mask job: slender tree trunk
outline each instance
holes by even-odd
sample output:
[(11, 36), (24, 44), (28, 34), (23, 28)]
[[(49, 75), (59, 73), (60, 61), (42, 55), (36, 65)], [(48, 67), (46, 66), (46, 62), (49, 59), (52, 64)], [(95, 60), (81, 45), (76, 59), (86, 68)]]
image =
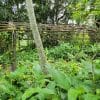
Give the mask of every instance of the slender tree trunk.
[(16, 32), (14, 30), (12, 33), (12, 56), (11, 60), (12, 58), (11, 63), (11, 70), (14, 71), (16, 70), (16, 65), (17, 67), (16, 60)]
[(33, 5), (32, 0), (26, 0), (26, 6), (27, 10), (30, 23), (31, 31), (32, 29), (32, 34), (34, 38), (34, 39), (37, 49), (39, 56), (40, 65), (41, 67), (43, 72), (46, 73), (46, 67), (45, 69), (46, 62), (46, 58), (43, 47), (41, 39), (38, 28), (36, 21), (34, 10), (34, 9)]
[(21, 47), (20, 49), (21, 46), (20, 45), (20, 38), (18, 36), (18, 47), (20, 51)]

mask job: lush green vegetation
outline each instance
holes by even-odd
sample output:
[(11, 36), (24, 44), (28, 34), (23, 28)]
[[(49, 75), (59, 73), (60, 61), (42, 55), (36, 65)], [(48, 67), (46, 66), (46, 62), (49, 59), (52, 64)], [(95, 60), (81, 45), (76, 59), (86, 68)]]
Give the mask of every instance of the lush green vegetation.
[[(100, 98), (100, 60), (99, 55), (100, 49), (99, 44), (90, 45), (92, 44), (90, 44), (84, 45), (81, 49), (79, 44), (77, 44), (63, 43), (58, 46), (49, 49), (45, 49), (45, 51), (48, 57), (48, 64), (46, 65), (48, 72), (48, 74), (46, 75), (42, 73), (41, 68), (38, 64), (38, 59), (37, 55), (36, 50), (30, 50), (30, 49), (22, 51), (17, 53), (18, 66), (15, 72), (10, 72), (8, 63), (7, 64), (5, 68), (2, 68), (5, 66), (1, 65), (0, 66), (0, 77), (1, 75), (0, 82), (0, 96), (1, 100), (38, 100), (36, 99), (43, 100), (70, 100), (99, 100)], [(1, 61), (6, 64), (7, 60), (8, 61), (7, 54), (6, 55), (0, 56)]]
[[(100, 100), (100, 0), (0, 0), (0, 100)], [(50, 28), (52, 24), (54, 27), (60, 24), (64, 24), (63, 27), (57, 27), (62, 29), (69, 26), (67, 30), (58, 32), (58, 30), (54, 31), (48, 28)], [(45, 28), (43, 29), (38, 31), (38, 25), (36, 24), (44, 25), (46, 24), (49, 31), (44, 32)], [(31, 31), (28, 25), (29, 21), (31, 25)], [(27, 26), (24, 31), (23, 25)], [(17, 23), (15, 26), (13, 22)], [(8, 26), (12, 28), (9, 30)]]

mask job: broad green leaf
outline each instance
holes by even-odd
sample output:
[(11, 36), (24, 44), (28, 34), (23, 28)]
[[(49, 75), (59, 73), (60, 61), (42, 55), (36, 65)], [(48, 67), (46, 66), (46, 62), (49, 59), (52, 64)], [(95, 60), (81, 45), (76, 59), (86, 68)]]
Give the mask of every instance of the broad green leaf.
[(47, 88), (52, 89), (50, 90), (55, 90), (55, 86), (56, 86), (55, 82), (51, 82), (53, 81), (49, 82), (49, 85), (48, 83)]
[(55, 92), (54, 91), (47, 88), (42, 88), (36, 87), (38, 88), (31, 88), (26, 90), (22, 97), (22, 100), (25, 100), (31, 96), (35, 93), (37, 93), (37, 96), (39, 93), (39, 98), (49, 97), (47, 96), (51, 95), (55, 95)]
[(100, 100), (100, 96), (91, 94), (92, 93), (87, 93), (89, 94), (84, 95), (84, 100)]
[(42, 88), (40, 92), (39, 90), (39, 93), (48, 94), (55, 94), (55, 92), (54, 91), (47, 88)]
[(68, 92), (68, 100), (77, 100), (77, 97), (83, 93), (84, 93), (84, 92), (83, 88), (75, 88), (77, 89), (73, 88), (70, 88)]
[(57, 85), (66, 90), (68, 90), (70, 87), (71, 86), (70, 81), (70, 77), (66, 76), (65, 75), (65, 74), (55, 69), (50, 66), (48, 66), (48, 71), (49, 73), (57, 84)]
[(37, 93), (42, 89), (39, 88), (30, 88), (26, 90), (22, 97), (22, 100), (25, 100), (31, 96), (32, 94)]

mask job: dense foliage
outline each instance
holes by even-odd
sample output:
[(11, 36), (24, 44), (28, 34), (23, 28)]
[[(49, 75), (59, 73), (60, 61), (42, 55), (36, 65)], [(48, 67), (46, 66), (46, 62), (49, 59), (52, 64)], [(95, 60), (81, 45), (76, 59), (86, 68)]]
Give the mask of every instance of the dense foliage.
[[(76, 99), (83, 100), (99, 100), (100, 98), (100, 66), (99, 53), (100, 48), (98, 44), (92, 45), (89, 44), (85, 45), (81, 50), (80, 45), (76, 44), (62, 43), (61, 45), (57, 46), (54, 48), (49, 49), (45, 49), (45, 51), (48, 57), (48, 63), (46, 66), (48, 70), (48, 74), (46, 75), (43, 74), (37, 60), (38, 60), (37, 54), (35, 50), (29, 51), (31, 50), (26, 49), (26, 51), (19, 52), (17, 53), (18, 57), (17, 56), (18, 62), (18, 67), (16, 71), (14, 72), (10, 72), (9, 68), (9, 64), (7, 68), (7, 64), (6, 66), (6, 71), (2, 64), (1, 66), (0, 64), (0, 77), (1, 75), (0, 82), (0, 96), (1, 100), (9, 100), (7, 99), (14, 100), (46, 100), (74, 100), (78, 100)], [(8, 60), (6, 55), (0, 57), (2, 61), (7, 60)]]
[[(73, 26), (86, 26), (86, 28), (92, 30), (88, 32), (79, 30), (73, 31), (69, 32), (41, 32), (41, 36), (43, 44), (45, 48), (45, 53), (47, 57), (47, 63), (46, 65), (47, 73), (44, 75), (43, 70), (40, 65), (37, 51), (35, 48), (35, 46), (31, 32), (21, 30), (21, 26), (18, 31), (14, 32), (7, 32), (5, 26), (4, 29), (1, 25), (0, 36), (0, 100), (100, 100), (100, 0), (33, 0), (34, 4), (34, 8), (36, 13), (33, 17), (36, 15), (37, 23), (56, 25), (59, 24), (63, 24)], [(11, 21), (24, 22), (29, 22), (28, 14), (26, 8), (25, 0), (0, 0), (0, 25), (5, 24), (3, 23)], [(1, 33), (2, 29), (6, 31)], [(35, 43), (39, 44), (38, 42)], [(14, 70), (11, 69), (14, 68)], [(33, 25), (36, 26), (38, 25)]]
[[(84, 22), (82, 21), (86, 20), (89, 14), (92, 14), (96, 16), (96, 19), (100, 19), (99, 17), (100, 15), (100, 8), (99, 4), (100, 6), (100, 1), (98, 0), (33, 0), (33, 1), (35, 4), (35, 11), (37, 12), (36, 15), (37, 21), (40, 23), (53, 23), (51, 24), (57, 23), (55, 24), (62, 23), (68, 23), (69, 19), (72, 19), (77, 21), (77, 23)], [(25, 7), (25, 0), (0, 0), (0, 21), (13, 21), (11, 20), (18, 21), (26, 21), (24, 20), (28, 21), (27, 14)]]

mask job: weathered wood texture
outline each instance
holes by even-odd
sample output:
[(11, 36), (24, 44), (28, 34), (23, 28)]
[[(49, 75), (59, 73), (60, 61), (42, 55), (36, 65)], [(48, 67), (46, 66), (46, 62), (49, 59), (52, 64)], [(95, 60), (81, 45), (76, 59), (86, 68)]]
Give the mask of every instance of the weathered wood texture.
[[(74, 32), (80, 31), (84, 31), (84, 30), (88, 32), (97, 32), (97, 30), (98, 29), (89, 27), (86, 25), (62, 25), (64, 24), (59, 25), (47, 24), (38, 24), (38, 27), (39, 31), (48, 32), (71, 32), (76, 31)], [(12, 31), (13, 29), (14, 28), (15, 31), (31, 31), (30, 26), (30, 24), (26, 22), (13, 22), (14, 26), (13, 28), (12, 23), (10, 22), (0, 22), (0, 29), (1, 33), (3, 31)]]

